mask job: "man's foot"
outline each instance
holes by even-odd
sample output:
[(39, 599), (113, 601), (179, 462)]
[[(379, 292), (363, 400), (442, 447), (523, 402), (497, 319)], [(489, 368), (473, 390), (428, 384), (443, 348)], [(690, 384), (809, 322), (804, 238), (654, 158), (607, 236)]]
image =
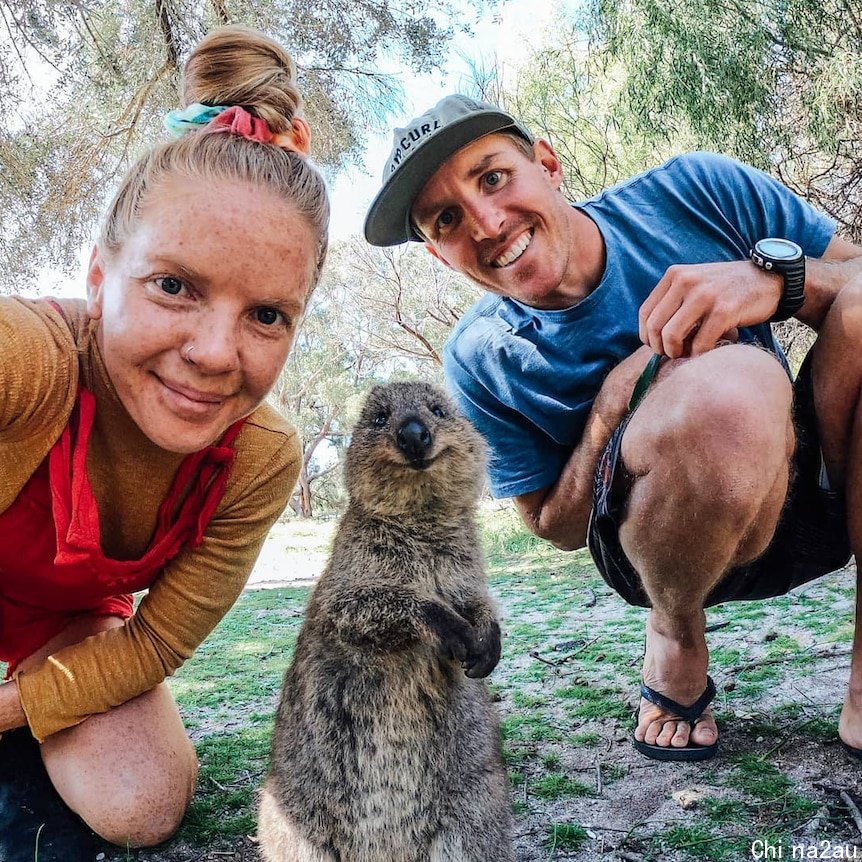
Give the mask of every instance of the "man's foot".
[[(703, 697), (707, 689), (707, 675), (708, 653), (701, 625), (697, 629), (697, 634), (683, 642), (664, 633), (656, 621), (655, 612), (650, 612), (646, 628), (646, 649), (643, 673), (643, 680), (647, 688), (664, 696), (666, 700), (679, 706), (690, 707)], [(710, 708), (705, 708), (696, 721), (682, 715), (667, 702), (658, 705), (642, 697), (634, 737), (637, 742), (646, 744), (638, 749), (649, 756), (660, 757), (659, 752), (648, 753), (647, 748), (656, 747), (667, 750), (667, 759), (672, 759), (678, 751), (680, 759), (692, 759), (682, 752), (699, 746), (701, 759), (713, 756), (718, 738), (718, 730)]]
[(847, 751), (854, 756), (862, 758), (862, 696), (855, 696), (849, 689), (843, 704), (839, 720), (838, 730), (839, 740)]
[[(716, 693), (715, 685), (711, 677), (707, 677), (707, 687), (695, 703), (689, 706), (681, 704), (668, 698), (641, 682), (642, 698), (677, 718), (678, 725), (685, 723), (696, 730), (697, 724), (702, 718), (704, 712)], [(707, 745), (700, 745), (689, 739), (688, 744), (682, 747), (674, 746), (673, 739), (668, 747), (635, 739), (633, 743), (636, 750), (648, 757), (659, 760), (682, 761), (701, 761), (713, 757), (717, 751), (717, 741)]]

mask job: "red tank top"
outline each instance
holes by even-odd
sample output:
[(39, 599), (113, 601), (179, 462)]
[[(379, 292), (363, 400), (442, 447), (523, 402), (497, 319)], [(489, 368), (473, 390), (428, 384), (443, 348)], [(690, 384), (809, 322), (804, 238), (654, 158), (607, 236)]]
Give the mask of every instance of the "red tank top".
[(235, 454), (232, 444), (246, 419), (239, 420), (228, 429), (219, 443), (185, 457), (159, 510), (156, 530), (147, 551), (138, 560), (114, 560), (102, 553), (98, 508), (86, 472), (87, 446), (95, 415), (95, 397), (81, 388), (73, 415), (56, 444), (9, 508), (0, 515), (0, 659), (13, 665), (47, 642), (39, 625), (14, 626), (14, 619), (36, 619), (30, 612), (85, 611), (96, 607), (104, 598), (148, 588), (184, 546), (197, 547), (222, 497)]

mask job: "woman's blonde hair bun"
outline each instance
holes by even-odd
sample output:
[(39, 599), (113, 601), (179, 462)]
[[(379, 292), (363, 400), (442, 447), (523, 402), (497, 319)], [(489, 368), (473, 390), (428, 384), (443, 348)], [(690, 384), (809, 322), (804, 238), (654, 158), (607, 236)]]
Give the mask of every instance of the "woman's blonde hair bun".
[(253, 115), (265, 120), (274, 133), (285, 132), (291, 128), (293, 117), (301, 116), (302, 98), (296, 86), (296, 69), (293, 59), (278, 43), (256, 30), (244, 26), (232, 25), (216, 29), (203, 38), (188, 58), (183, 74), (182, 93), (184, 106), (197, 102), (208, 105), (242, 106)]

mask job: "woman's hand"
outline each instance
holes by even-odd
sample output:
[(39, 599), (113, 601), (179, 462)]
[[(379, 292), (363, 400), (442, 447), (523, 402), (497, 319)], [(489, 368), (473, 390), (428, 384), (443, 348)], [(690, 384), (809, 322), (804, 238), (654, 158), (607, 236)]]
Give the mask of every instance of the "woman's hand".
[(0, 684), (0, 733), (27, 725), (27, 719), (22, 707), (16, 683), (12, 681)]

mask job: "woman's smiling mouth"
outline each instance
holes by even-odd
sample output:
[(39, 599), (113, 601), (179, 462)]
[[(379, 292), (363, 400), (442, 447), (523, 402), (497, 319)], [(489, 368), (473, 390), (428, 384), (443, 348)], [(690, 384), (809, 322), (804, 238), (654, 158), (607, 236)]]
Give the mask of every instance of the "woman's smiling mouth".
[(155, 375), (161, 386), (167, 400), (175, 412), (182, 416), (205, 418), (217, 413), (223, 406), (229, 396), (219, 393), (207, 393)]

